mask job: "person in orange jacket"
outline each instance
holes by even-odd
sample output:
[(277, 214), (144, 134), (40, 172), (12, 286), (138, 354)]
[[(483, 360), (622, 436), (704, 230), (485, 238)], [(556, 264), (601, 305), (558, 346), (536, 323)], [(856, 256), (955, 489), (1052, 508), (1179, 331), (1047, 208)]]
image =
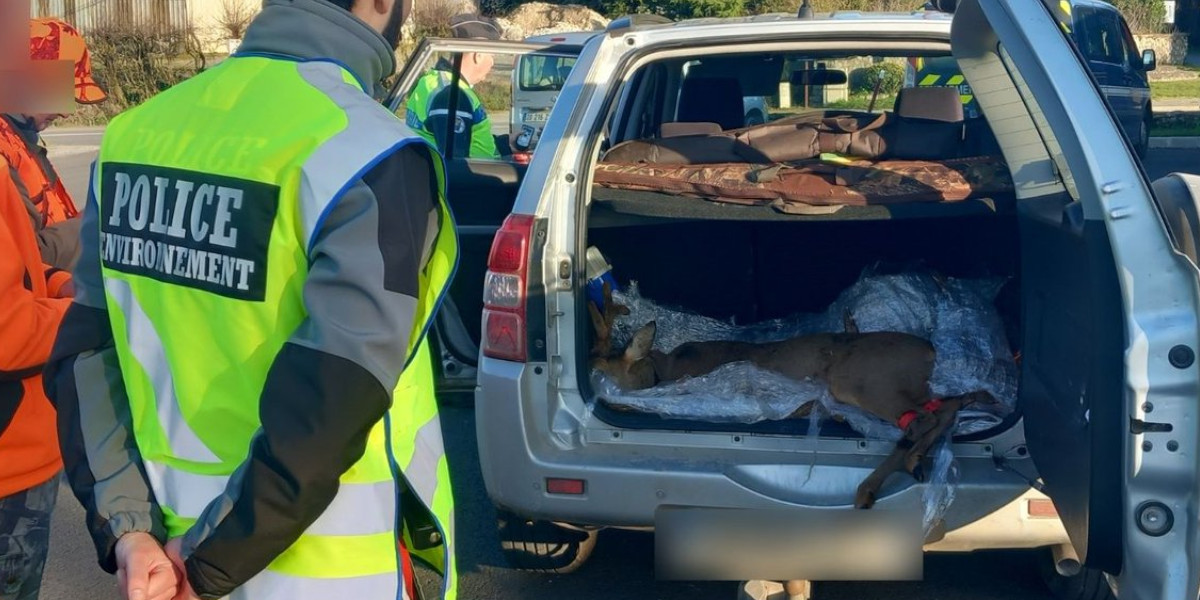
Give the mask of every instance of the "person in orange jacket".
[[(41, 372), (50, 355), (60, 324), (73, 296), (69, 265), (72, 261), (72, 228), (77, 229), (77, 211), (36, 140), (36, 131), (53, 121), (58, 115), (4, 115), (0, 122), (0, 599), (36, 600), (49, 543), (49, 520), (56, 500), (62, 464), (56, 433), (56, 414), (43, 389)], [(72, 59), (76, 61), (76, 102), (90, 102), (105, 97), (90, 76), (87, 55), (81, 39), (66, 23), (37, 19), (31, 23), (31, 53), (35, 59)]]
[[(0, 156), (6, 160), (8, 168), (3, 176), (12, 177), (34, 227), (43, 262), (70, 271), (79, 255), (79, 224), (78, 211), (47, 155), (47, 151), (40, 138), (40, 133), (65, 114), (26, 114), (4, 113), (0, 115)], [(84, 40), (72, 26), (58, 19), (44, 18), (31, 20), (31, 57), (35, 60), (73, 60), (75, 64), (75, 101), (80, 104), (94, 104), (104, 101), (107, 96), (92, 77), (89, 54)]]

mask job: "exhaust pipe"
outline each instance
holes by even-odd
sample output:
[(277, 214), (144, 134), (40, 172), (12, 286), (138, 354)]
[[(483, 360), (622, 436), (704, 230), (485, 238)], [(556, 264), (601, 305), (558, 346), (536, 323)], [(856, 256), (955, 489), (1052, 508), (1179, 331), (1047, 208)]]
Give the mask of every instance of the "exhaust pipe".
[(1079, 558), (1073, 547), (1070, 543), (1057, 545), (1052, 547), (1052, 556), (1056, 570), (1061, 575), (1065, 577), (1072, 577), (1079, 574), (1082, 568)]

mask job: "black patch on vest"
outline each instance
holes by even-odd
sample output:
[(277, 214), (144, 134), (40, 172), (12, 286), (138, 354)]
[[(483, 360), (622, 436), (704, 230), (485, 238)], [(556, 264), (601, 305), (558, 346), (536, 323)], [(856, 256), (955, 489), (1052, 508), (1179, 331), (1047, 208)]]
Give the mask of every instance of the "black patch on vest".
[(265, 296), (268, 251), (271, 229), (278, 209), (280, 190), (276, 185), (219, 175), (165, 167), (125, 163), (103, 163), (100, 200), (101, 255), (103, 264), (111, 269), (241, 300), (262, 301)]

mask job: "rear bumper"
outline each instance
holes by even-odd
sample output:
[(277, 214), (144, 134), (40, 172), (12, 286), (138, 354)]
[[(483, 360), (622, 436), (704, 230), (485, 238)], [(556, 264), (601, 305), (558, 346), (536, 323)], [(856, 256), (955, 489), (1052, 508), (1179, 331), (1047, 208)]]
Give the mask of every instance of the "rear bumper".
[[(815, 467), (813, 452), (770, 450), (745, 436), (616, 430), (583, 415), (575, 415), (588, 424), (586, 433), (571, 431), (572, 420), (548, 409), (546, 380), (522, 364), (485, 360), (481, 362), (475, 405), (480, 460), (487, 493), (495, 505), (528, 518), (584, 525), (625, 528), (654, 528), (656, 509), (664, 506), (794, 510), (811, 515), (824, 511), (852, 511), (853, 490), (879, 460), (887, 445), (872, 447), (870, 451), (823, 454)], [(935, 531), (925, 549), (932, 551), (969, 551), (978, 549), (1029, 548), (1064, 543), (1068, 540), (1059, 519), (1030, 517), (1026, 508), (1029, 499), (1045, 498), (1013, 473), (995, 467), (987, 444), (955, 446), (959, 474), (954, 499), (944, 516), (945, 527)], [(928, 486), (902, 473), (888, 479), (877, 507), (883, 510), (909, 511), (919, 520)], [(582, 479), (586, 482), (583, 495), (548, 494), (546, 478)], [(795, 445), (796, 438), (775, 438), (763, 442)], [(1034, 470), (1024, 459), (1014, 464), (1024, 474)], [(846, 440), (846, 449), (857, 448), (857, 441)]]

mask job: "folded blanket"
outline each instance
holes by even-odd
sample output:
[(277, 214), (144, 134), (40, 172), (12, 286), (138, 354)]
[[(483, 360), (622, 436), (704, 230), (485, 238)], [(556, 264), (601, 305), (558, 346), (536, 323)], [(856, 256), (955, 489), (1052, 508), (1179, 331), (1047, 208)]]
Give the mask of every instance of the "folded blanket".
[(659, 192), (745, 205), (770, 205), (780, 212), (811, 215), (816, 207), (861, 206), (921, 202), (950, 202), (1012, 192), (1013, 184), (1005, 162), (997, 157), (974, 157), (939, 161), (905, 160), (844, 160), (834, 163), (807, 161), (769, 165), (734, 162), (711, 164), (675, 165), (604, 162), (596, 166), (594, 183), (603, 187)]
[(658, 165), (789, 162), (815, 158), (824, 153), (837, 153), (877, 159), (925, 159), (958, 156), (961, 149), (964, 129), (963, 123), (949, 123), (901, 117), (888, 113), (811, 113), (734, 130), (621, 142), (606, 152), (603, 161), (607, 163), (646, 163)]

